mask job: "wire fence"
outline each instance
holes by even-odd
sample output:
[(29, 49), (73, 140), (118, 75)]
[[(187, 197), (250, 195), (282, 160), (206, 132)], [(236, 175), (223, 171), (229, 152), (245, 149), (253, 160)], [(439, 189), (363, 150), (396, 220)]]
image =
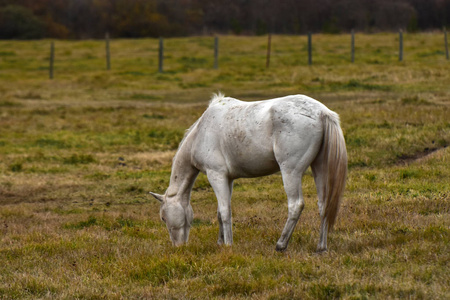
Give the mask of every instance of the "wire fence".
[[(164, 61), (165, 57), (170, 56), (165, 49), (164, 46), (166, 39), (162, 38), (159, 39), (158, 54), (158, 73), (164, 73)], [(112, 69), (111, 64), (114, 56), (110, 48), (111, 39), (108, 33), (105, 34), (105, 67), (107, 71)], [(311, 33), (308, 33), (306, 42), (307, 56), (307, 62), (309, 66), (313, 65), (313, 57), (316, 58), (319, 54), (314, 53), (313, 37), (315, 36)], [(352, 30), (350, 34), (350, 38), (348, 60), (351, 63), (355, 63), (356, 59), (356, 51), (357, 40), (355, 36), (355, 32)], [(57, 57), (55, 57), (55, 43), (51, 42), (50, 46), (49, 65), (49, 78), (54, 79), (54, 69), (57, 62)], [(219, 52), (219, 36), (214, 36), (212, 56), (213, 56), (213, 62), (212, 69), (219, 69), (219, 59), (220, 61)], [(399, 30), (398, 35), (398, 61), (403, 63), (405, 54), (404, 49), (404, 35), (402, 30)], [(271, 60), (273, 45), (272, 46), (273, 41), (271, 33), (269, 34), (267, 40), (267, 45), (265, 59), (266, 63), (265, 66), (268, 69), (271, 65)], [(444, 27), (443, 34), (443, 52), (447, 60), (449, 60), (449, 53), (448, 44), (447, 31)]]

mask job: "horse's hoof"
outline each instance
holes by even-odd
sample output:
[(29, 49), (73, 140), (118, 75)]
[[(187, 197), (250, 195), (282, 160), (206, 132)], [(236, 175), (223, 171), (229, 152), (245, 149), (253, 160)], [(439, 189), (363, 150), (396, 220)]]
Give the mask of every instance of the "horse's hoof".
[(327, 248), (318, 248), (315, 253), (318, 255), (323, 254), (328, 252)]
[(280, 252), (284, 252), (287, 248), (287, 246), (283, 246), (278, 244), (276, 246), (276, 251)]

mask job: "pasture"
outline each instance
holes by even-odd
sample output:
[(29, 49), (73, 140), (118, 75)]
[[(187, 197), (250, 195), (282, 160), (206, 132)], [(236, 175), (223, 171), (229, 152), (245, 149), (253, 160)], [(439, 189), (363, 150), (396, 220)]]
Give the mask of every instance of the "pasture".
[[(370, 35), (357, 34), (355, 63), (350, 63), (350, 35), (313, 35), (313, 65), (308, 67), (306, 37), (272, 36), (272, 55), (269, 69), (265, 68), (267, 37), (220, 36), (219, 69), (213, 70), (213, 37), (174, 38), (165, 41), (164, 73), (158, 73), (158, 39), (111, 40), (111, 71), (106, 71), (103, 41), (55, 41), (55, 79), (48, 80), (49, 41), (0, 41), (0, 299), (241, 299), (374, 299), (387, 298), (450, 299), (450, 227), (450, 62), (445, 59), (442, 34), (433, 33), (405, 34), (404, 62), (398, 62), (397, 34), (382, 33)], [(313, 97), (340, 114), (348, 151), (349, 169), (346, 190), (335, 228), (328, 236), (328, 253), (320, 255), (314, 253), (319, 236), (319, 221), (315, 187), (310, 169), (305, 175), (303, 185), (306, 205), (286, 253), (275, 252), (275, 245), (287, 218), (287, 203), (280, 175), (235, 181), (232, 203), (234, 242), (232, 247), (217, 247), (217, 202), (205, 175), (199, 175), (190, 200), (195, 214), (188, 246), (172, 247), (166, 227), (159, 219), (159, 204), (148, 192), (164, 192), (169, 182), (172, 158), (185, 131), (204, 111), (212, 94), (219, 90), (229, 96), (249, 101), (300, 93)]]

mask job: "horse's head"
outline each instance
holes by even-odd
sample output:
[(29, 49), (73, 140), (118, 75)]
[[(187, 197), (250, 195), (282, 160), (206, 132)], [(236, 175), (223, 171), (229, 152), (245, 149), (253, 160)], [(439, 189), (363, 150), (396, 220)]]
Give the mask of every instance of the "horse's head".
[(189, 204), (185, 207), (174, 197), (167, 197), (167, 195), (161, 195), (154, 193), (149, 193), (161, 202), (160, 215), (161, 219), (166, 225), (169, 231), (170, 238), (175, 246), (180, 246), (183, 244), (187, 243), (189, 235), (191, 224), (193, 220), (193, 211), (191, 205)]

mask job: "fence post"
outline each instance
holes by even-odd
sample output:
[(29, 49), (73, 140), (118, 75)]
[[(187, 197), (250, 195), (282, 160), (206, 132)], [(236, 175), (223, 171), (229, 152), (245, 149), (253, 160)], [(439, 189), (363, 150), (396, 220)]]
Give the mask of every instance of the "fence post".
[(50, 53), (49, 70), (49, 79), (53, 79), (54, 75), (53, 77), (54, 58), (54, 43), (52, 40), (50, 48)]
[(402, 62), (403, 60), (403, 33), (401, 29), (399, 31), (399, 61)]
[(351, 33), (351, 62), (354, 63), (355, 59), (355, 38), (354, 31), (352, 28)]
[(214, 43), (214, 69), (218, 69), (218, 58), (219, 44), (219, 40), (218, 36), (215, 36)]
[(163, 39), (164, 38), (160, 37), (159, 42), (159, 73), (162, 73), (163, 71), (163, 58), (164, 56), (163, 51), (164, 53), (163, 44)]
[(308, 32), (308, 64), (311, 65), (312, 65), (312, 36), (311, 32)]
[(445, 47), (446, 55), (446, 59), (449, 60), (449, 51), (448, 47), (447, 32), (446, 27), (444, 27), (444, 35)]
[(270, 60), (271, 48), (271, 35), (269, 32), (268, 39), (267, 53), (266, 62), (266, 68), (269, 68), (270, 64)]
[(107, 70), (109, 70), (111, 69), (110, 60), (110, 52), (109, 37), (109, 33), (106, 33), (105, 38), (105, 42), (106, 58), (106, 64)]

